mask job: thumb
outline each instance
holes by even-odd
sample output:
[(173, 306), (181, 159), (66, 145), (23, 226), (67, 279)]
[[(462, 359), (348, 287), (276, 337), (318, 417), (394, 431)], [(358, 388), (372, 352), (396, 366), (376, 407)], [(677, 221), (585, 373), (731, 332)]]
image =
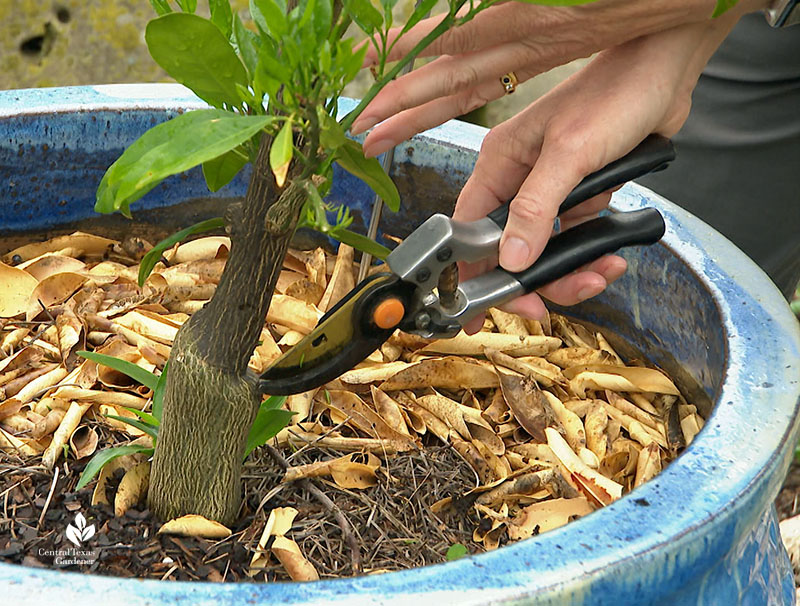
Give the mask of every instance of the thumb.
[(504, 269), (515, 272), (525, 270), (538, 258), (545, 246), (552, 232), (554, 220), (558, 214), (558, 208), (570, 192), (580, 181), (583, 176), (575, 164), (575, 156), (555, 152), (548, 149), (546, 142), (534, 166), (510, 204), (508, 220), (500, 243), (499, 262)]

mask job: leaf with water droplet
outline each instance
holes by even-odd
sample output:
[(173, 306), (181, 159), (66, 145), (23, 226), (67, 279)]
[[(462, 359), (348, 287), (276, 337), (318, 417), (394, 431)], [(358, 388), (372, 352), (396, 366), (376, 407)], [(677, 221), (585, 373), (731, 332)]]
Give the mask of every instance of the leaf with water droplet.
[(170, 13), (148, 22), (145, 37), (151, 56), (172, 77), (195, 92), (200, 98), (217, 107), (221, 107), (225, 104), (235, 108), (241, 104), (235, 84), (247, 87), (249, 83), (246, 70), (227, 38), (212, 21), (191, 13)]

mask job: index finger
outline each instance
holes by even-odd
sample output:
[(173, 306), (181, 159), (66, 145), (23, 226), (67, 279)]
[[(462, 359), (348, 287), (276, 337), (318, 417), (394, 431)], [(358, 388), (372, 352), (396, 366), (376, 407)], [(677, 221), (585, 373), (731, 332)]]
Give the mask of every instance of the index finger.
[[(533, 145), (529, 151), (530, 162), (515, 158), (509, 151), (513, 151), (514, 142), (499, 131), (489, 132), (485, 139), (473, 172), (458, 197), (453, 215), (454, 219), (460, 221), (472, 221), (480, 219), (496, 208), (512, 199), (524, 182), (531, 169), (537, 151)], [(506, 141), (503, 147), (494, 144), (497, 139)]]
[[(458, 27), (452, 27), (428, 45), (418, 56), (454, 55), (479, 50), (518, 39), (527, 38), (534, 33), (531, 27), (531, 16), (541, 11), (542, 7), (514, 2), (509, 2), (485, 9), (468, 22)], [(411, 28), (399, 38), (403, 26), (392, 28), (388, 34), (388, 45), (393, 48), (387, 59), (390, 62), (399, 60), (406, 55), (440, 23), (446, 15), (440, 14), (422, 20)], [(378, 60), (378, 51), (371, 44), (365, 58), (365, 67), (376, 64)]]

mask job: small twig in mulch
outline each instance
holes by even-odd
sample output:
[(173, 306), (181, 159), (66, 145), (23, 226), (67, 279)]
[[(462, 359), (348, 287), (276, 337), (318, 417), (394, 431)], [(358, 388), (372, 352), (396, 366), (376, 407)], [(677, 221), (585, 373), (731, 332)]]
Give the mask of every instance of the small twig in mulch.
[[(362, 570), (360, 549), (351, 525), (343, 513), (330, 498), (308, 479), (303, 479), (296, 482), (316, 498), (328, 512), (332, 513), (336, 519), (342, 531), (343, 537), (350, 549), (351, 553), (351, 562), (354, 573), (359, 574)], [(285, 471), (289, 466), (281, 453), (271, 445), (267, 444), (266, 449), (275, 462)]]
[(40, 516), (38, 520), (37, 529), (41, 527), (45, 516), (48, 509), (58, 480), (59, 474), (59, 467), (55, 467), (54, 472), (52, 483), (43, 507)]

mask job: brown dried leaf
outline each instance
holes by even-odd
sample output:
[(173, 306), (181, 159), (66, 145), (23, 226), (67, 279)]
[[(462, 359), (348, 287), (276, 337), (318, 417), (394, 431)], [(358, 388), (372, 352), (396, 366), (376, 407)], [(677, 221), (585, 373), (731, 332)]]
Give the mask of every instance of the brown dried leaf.
[(222, 258), (226, 258), (231, 247), (230, 238), (225, 236), (208, 236), (184, 243), (179, 245), (170, 258), (170, 263), (174, 265), (184, 263), (203, 260), (210, 260)]
[(39, 454), (40, 450), (26, 441), (18, 438), (0, 428), (0, 450), (22, 456), (34, 456)]
[(634, 482), (634, 488), (637, 487), (655, 477), (662, 469), (662, 461), (661, 450), (657, 444), (653, 443), (642, 449), (638, 457), (635, 477)]
[(59, 236), (46, 241), (29, 244), (15, 249), (5, 254), (2, 258), (3, 262), (7, 263), (18, 255), (24, 262), (49, 252), (54, 253), (68, 249), (69, 254), (74, 257), (87, 256), (102, 256), (110, 247), (118, 242), (105, 238), (81, 232), (75, 232), (70, 235)]
[(231, 535), (231, 530), (218, 522), (208, 519), (196, 514), (191, 514), (170, 520), (160, 527), (157, 534), (166, 534), (193, 537), (199, 537), (209, 539), (224, 539)]
[[(115, 516), (120, 517), (124, 515), (126, 511), (145, 499), (149, 485), (151, 463), (147, 461), (138, 464), (127, 471), (120, 482), (116, 492), (114, 506)], [(162, 526), (158, 533), (162, 532), (164, 527)]]
[(35, 292), (38, 282), (33, 276), (23, 270), (0, 263), (0, 317), (7, 318), (13, 317), (21, 314), (27, 310), (31, 295)]
[(437, 394), (421, 396), (416, 399), (417, 403), (446, 424), (450, 428), (454, 430), (465, 440), (471, 440), (471, 436), (464, 419), (459, 403), (437, 393)]
[(355, 284), (355, 279), (353, 268), (354, 249), (346, 244), (340, 244), (333, 271), (331, 278), (319, 303), (319, 308), (324, 311), (329, 310), (354, 288)]
[(360, 367), (346, 372), (339, 377), (340, 381), (345, 384), (354, 386), (386, 381), (394, 376), (399, 372), (408, 368), (413, 365), (407, 362), (396, 361), (394, 362)]
[(553, 335), (561, 338), (568, 346), (575, 347), (581, 347), (593, 349), (597, 349), (597, 343), (593, 334), (583, 326), (579, 324), (571, 322), (559, 314), (551, 313), (550, 317), (552, 332)]
[(548, 427), (545, 431), (548, 445), (554, 454), (589, 498), (594, 498), (604, 505), (608, 505), (612, 501), (618, 499), (622, 494), (623, 486), (607, 478), (589, 467), (572, 451), (567, 443), (555, 429)]
[(310, 464), (288, 468), (282, 482), (290, 482), (305, 478), (326, 476), (330, 476), (339, 487), (347, 489), (365, 489), (376, 485), (377, 481), (375, 473), (381, 464), (380, 458), (371, 453), (364, 454), (358, 453), (352, 453), (332, 460), (315, 462)]
[(400, 404), (384, 392), (371, 385), (371, 394), (373, 403), (377, 411), (391, 428), (403, 435), (410, 436), (407, 424), (403, 416)]
[(325, 291), (321, 285), (306, 278), (300, 278), (285, 289), (285, 294), (310, 305), (319, 305), (320, 309), (323, 309), (320, 303)]
[(490, 308), (488, 312), (497, 328), (500, 333), (521, 336), (529, 336), (530, 334), (523, 319), (519, 316), (496, 308)]
[(397, 373), (379, 387), (385, 392), (397, 390), (432, 387), (438, 389), (447, 389), (455, 391), (467, 388), (472, 389), (484, 389), (499, 386), (499, 381), (495, 372), (485, 366), (455, 357), (444, 357), (446, 358), (427, 359), (417, 363)]
[(318, 580), (319, 576), (313, 565), (302, 554), (299, 547), (294, 541), (283, 536), (276, 536), (271, 547), (271, 551), (276, 557), (292, 579), (294, 581), (311, 581)]
[(603, 407), (599, 404), (593, 403), (586, 415), (584, 421), (586, 436), (587, 447), (602, 461), (606, 455), (608, 448), (608, 438), (605, 432), (608, 422), (608, 416)]
[(92, 428), (86, 425), (81, 425), (72, 434), (69, 440), (70, 447), (72, 452), (75, 456), (75, 458), (79, 460), (92, 455), (97, 449), (99, 439), (96, 431)]
[(65, 272), (50, 276), (37, 284), (31, 293), (26, 308), (26, 320), (30, 321), (42, 312), (42, 305), (46, 308), (63, 302), (76, 292), (84, 283), (87, 278), (79, 274), (70, 272)]
[(675, 395), (680, 395), (679, 391), (669, 378), (659, 371), (655, 369), (639, 367), (605, 366), (590, 365), (570, 368), (564, 371), (564, 375), (569, 379), (571, 388), (578, 394), (582, 394), (588, 389), (633, 392), (648, 392)]
[(532, 336), (522, 337), (514, 335), (480, 332), (470, 336), (460, 331), (454, 338), (435, 340), (418, 351), (422, 353), (431, 353), (478, 356), (483, 355), (486, 348), (500, 351), (514, 357), (523, 356), (539, 356), (544, 355), (556, 349), (561, 345), (561, 341), (557, 338), (542, 336)]
[(68, 443), (69, 438), (78, 426), (84, 414), (92, 404), (80, 404), (76, 402), (72, 402), (58, 427), (54, 433), (51, 441), (44, 453), (42, 459), (42, 463), (47, 469), (52, 469), (62, 451), (64, 445)]
[(52, 275), (64, 272), (79, 272), (85, 269), (86, 265), (82, 262), (74, 258), (53, 253), (46, 253), (38, 257), (17, 265), (17, 268), (23, 269), (33, 276), (37, 281), (41, 281)]
[(571, 518), (583, 516), (594, 511), (587, 498), (579, 497), (571, 499), (555, 499), (539, 502), (523, 508), (510, 522), (508, 526), (510, 540), (521, 540), (565, 525)]
[(554, 422), (554, 415), (545, 396), (532, 380), (520, 376), (498, 373), (503, 396), (508, 407), (512, 412), (517, 422), (538, 442), (546, 442), (546, 437), (544, 431), (547, 426)]
[(58, 345), (61, 355), (62, 360), (67, 360), (73, 347), (79, 343), (81, 334), (83, 329), (83, 325), (76, 315), (70, 310), (64, 310), (56, 319), (56, 326), (58, 338)]
[(621, 365), (610, 353), (604, 351), (583, 347), (564, 347), (547, 354), (546, 360), (564, 369), (570, 368), (575, 366), (598, 365)]
[(276, 294), (273, 297), (267, 316), (267, 321), (277, 323), (295, 330), (304, 334), (308, 334), (315, 327), (323, 314), (315, 307), (304, 302), (289, 296)]
[(379, 438), (391, 443), (400, 451), (412, 449), (416, 446), (409, 436), (402, 434), (394, 429), (376, 412), (367, 406), (365, 402), (358, 396), (350, 391), (338, 390), (328, 390), (329, 401), (325, 401), (329, 407), (339, 411), (343, 415), (351, 419), (350, 423), (374, 438)]

